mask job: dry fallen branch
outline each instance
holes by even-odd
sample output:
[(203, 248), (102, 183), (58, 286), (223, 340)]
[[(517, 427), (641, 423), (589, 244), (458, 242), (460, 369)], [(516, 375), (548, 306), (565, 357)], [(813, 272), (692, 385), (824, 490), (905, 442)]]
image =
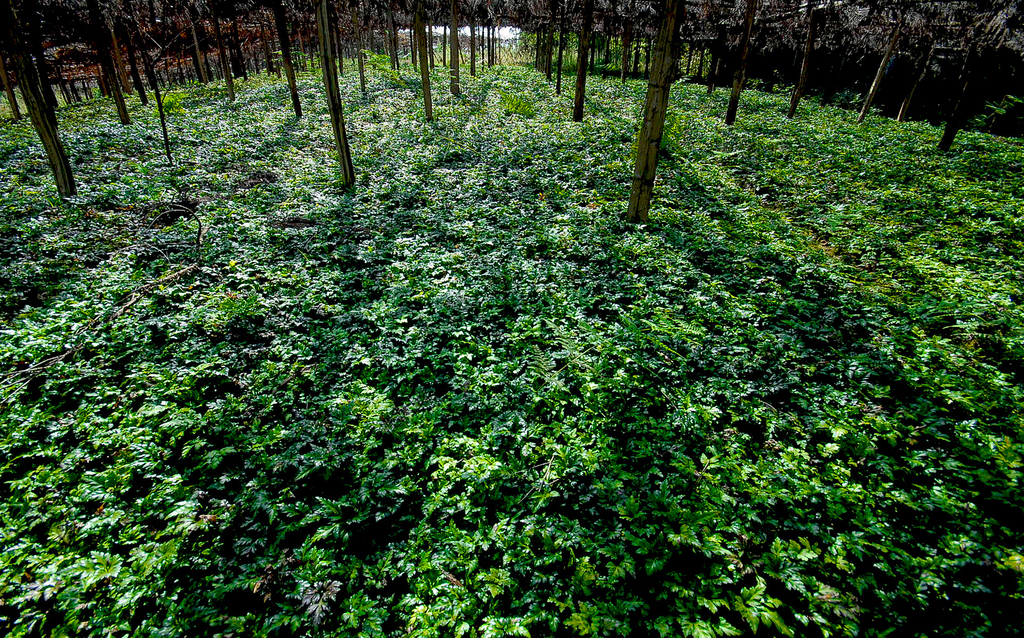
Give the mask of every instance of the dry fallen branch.
[[(29, 383), (32, 379), (50, 367), (71, 357), (84, 349), (84, 344), (80, 344), (64, 351), (41, 360), (24, 369), (10, 372), (4, 375), (0, 387), (7, 394), (0, 402), (5, 403), (15, 396), (19, 390)], [(80, 327), (72, 333), (73, 337), (100, 325), (112, 322), (124, 314), (133, 306), (140, 301), (150, 292), (156, 288), (186, 276), (199, 268), (199, 264), (192, 264), (142, 286), (135, 290), (128, 299), (109, 315), (97, 317)]]
[(454, 586), (460, 588), (465, 588), (464, 584), (460, 580), (450, 573), (442, 568), (439, 568), (443, 576)]

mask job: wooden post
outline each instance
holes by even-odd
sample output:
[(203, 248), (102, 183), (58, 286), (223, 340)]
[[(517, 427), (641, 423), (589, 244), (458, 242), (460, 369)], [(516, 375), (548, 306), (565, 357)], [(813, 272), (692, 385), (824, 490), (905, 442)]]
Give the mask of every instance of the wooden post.
[(12, 112), (13, 119), (17, 122), (21, 117), (19, 106), (13, 90), (13, 85), (5, 65), (2, 54), (0, 54), (0, 77), (3, 83), (6, 96)]
[[(169, 165), (173, 165), (165, 111), (163, 107), (161, 94), (153, 64), (144, 50), (141, 54), (144, 70), (153, 89), (159, 117), (161, 124), (162, 134), (166, 156)], [(140, 35), (137, 30), (136, 25), (136, 36)]]
[[(332, 23), (337, 23), (337, 30), (334, 39), (334, 47), (338, 68), (338, 73), (339, 77), (344, 77), (344, 59), (345, 49), (342, 43), (344, 35), (340, 20), (337, 19), (337, 13), (335, 13)], [(358, 47), (356, 47), (357, 51), (358, 54)]]
[(793, 92), (787, 118), (792, 119), (796, 112), (799, 103), (805, 90), (809, 72), (810, 62), (810, 56), (813, 49), (816, 27), (817, 9), (811, 9), (808, 19), (808, 27), (806, 40), (800, 75), (798, 83)]
[[(589, 61), (589, 72), (593, 73), (596, 67), (596, 51), (598, 50), (596, 36), (591, 31), (590, 43), (589, 50), (590, 48)], [(591, 30), (592, 28), (592, 13), (591, 11)]]
[(233, 102), (235, 99), (233, 76), (229, 58), (225, 48), (224, 40), (219, 22), (219, 17), (211, 4), (212, 20), (219, 53), (219, 60), (221, 64), (223, 75), (226, 82), (227, 91), (229, 100)]
[[(593, 24), (594, 0), (584, 0), (582, 19), (583, 21), (579, 41), (579, 51), (577, 67), (576, 88), (574, 102), (573, 121), (581, 123), (584, 113), (585, 87), (587, 75), (590, 44)], [(676, 0), (668, 0), (672, 3)]]
[(459, 20), (457, 4), (457, 0), (450, 0), (451, 26), (450, 58), (451, 70), (451, 91), (452, 95), (457, 96), (461, 95), (461, 91), (459, 83), (460, 50), (459, 43)]
[(193, 10), (189, 11), (192, 22), (191, 27), (191, 32), (193, 41), (194, 57), (196, 64), (196, 69), (202, 83), (206, 84), (209, 80), (205, 66), (203, 51), (200, 43), (196, 25), (198, 21), (198, 14)]
[(545, 39), (544, 61), (543, 62), (545, 74), (548, 81), (552, 80), (553, 66), (554, 44), (556, 19), (558, 11), (558, 0), (549, 0), (549, 21), (547, 33)]
[(280, 78), (280, 69), (274, 63), (271, 51), (270, 42), (266, 26), (264, 19), (264, 15), (260, 12), (259, 22), (261, 33), (261, 40), (263, 47), (266, 61), (267, 73), (269, 75), (276, 73), (277, 77)]
[(414, 26), (414, 30), (419, 52), (421, 76), (424, 99), (425, 118), (427, 122), (433, 122), (432, 101), (430, 81), (429, 56), (427, 52), (426, 31), (424, 23), (425, 19), (424, 0), (417, 0)]
[(68, 79), (68, 86), (73, 99), (74, 99), (75, 103), (82, 103), (82, 97), (78, 91), (76, 83), (74, 78)]
[(283, 0), (278, 0), (273, 6), (276, 27), (282, 52), (282, 61), (288, 82), (292, 103), (296, 118), (301, 118), (302, 112), (298, 94), (294, 67), (292, 59), (289, 33), (287, 25)]
[(61, 63), (58, 59), (54, 65), (56, 77), (61, 93), (65, 101), (65, 105), (71, 104), (73, 99), (67, 85), (67, 81), (64, 77)]
[(50, 72), (49, 65), (46, 59), (41, 28), (42, 20), (39, 11), (39, 2), (22, 2), (19, 19), (24, 36), (24, 41), (32, 48), (28, 51), (35, 62), (38, 78), (43, 91), (43, 95), (54, 111), (58, 109), (58, 102), (50, 81)]
[(429, 60), (430, 69), (432, 70), (436, 68), (435, 57), (435, 53), (433, 25), (431, 23), (427, 28)]
[(946, 122), (942, 136), (937, 148), (942, 151), (950, 151), (956, 136), (966, 123), (968, 110), (967, 105), (971, 98), (968, 90), (970, 86), (975, 63), (976, 47), (976, 42), (972, 40), (959, 79), (959, 90), (953, 110)]
[(388, 49), (393, 70), (399, 70), (398, 47), (397, 27), (395, 22), (393, 10), (391, 8), (390, 4), (386, 4), (386, 10), (388, 22)]
[(557, 58), (556, 91), (556, 95), (561, 95), (562, 89), (562, 70), (563, 58), (566, 41), (566, 36), (565, 11), (564, 8), (561, 16), (559, 31), (560, 30), (558, 53)]
[(112, 50), (114, 54), (114, 59), (117, 76), (123, 91), (130, 94), (132, 91), (132, 86), (129, 80), (127, 70), (121, 50), (120, 42), (115, 28), (113, 22), (108, 20), (107, 24), (111, 37), (110, 41)]
[(536, 45), (534, 49), (534, 70), (543, 71), (543, 69), (541, 61), (543, 57), (542, 53), (543, 43), (542, 31), (536, 31)]
[(637, 140), (637, 157), (626, 219), (632, 222), (646, 222), (648, 218), (662, 136), (669, 103), (670, 90), (678, 55), (677, 11), (680, 7), (680, 0), (666, 0), (664, 7), (665, 13), (658, 33), (653, 64), (651, 68), (645, 107), (644, 121)]
[(125, 42), (131, 76), (132, 80), (143, 106), (148, 106), (148, 97), (139, 70), (137, 60), (137, 51), (131, 33), (126, 33)]
[(316, 18), (322, 74), (325, 87), (328, 108), (331, 118), (332, 128), (337, 146), (342, 174), (343, 185), (349, 187), (355, 183), (355, 175), (345, 127), (344, 116), (337, 74), (334, 49), (332, 45), (333, 31), (331, 27), (329, 0), (322, 0), (317, 4)]
[(486, 50), (487, 64), (489, 68), (493, 67), (494, 61), (493, 50), (494, 52), (494, 30), (491, 18), (489, 16), (486, 24), (486, 35), (487, 33)]
[(934, 53), (935, 45), (932, 44), (923, 61), (920, 73), (915, 80), (902, 103), (897, 119), (900, 122), (904, 121), (909, 112), (909, 107), (913, 96), (919, 83), (924, 79), (928, 72), (930, 61)]
[(410, 65), (415, 69), (417, 68), (418, 56), (418, 44), (416, 40), (415, 27), (415, 8), (413, 11), (413, 23), (410, 28), (409, 33), (410, 61)]
[(720, 64), (721, 56), (720, 51), (722, 46), (725, 46), (720, 42), (715, 42), (711, 45), (710, 52), (710, 59), (707, 78), (707, 92), (709, 95), (713, 93), (716, 87), (718, 71)]
[(630, 59), (630, 48), (632, 41), (632, 22), (627, 21), (625, 25), (622, 40), (622, 53), (620, 73), (620, 79), (623, 84), (625, 83)]
[(366, 84), (365, 69), (362, 49), (363, 42), (358, 17), (358, 11), (359, 7), (358, 2), (352, 6), (352, 18), (356, 51), (357, 62), (360, 80), (361, 93), (366, 94), (367, 89)]
[(740, 45), (740, 56), (737, 67), (734, 72), (733, 84), (725, 120), (726, 125), (732, 125), (735, 121), (737, 115), (739, 99), (745, 80), (745, 73), (750, 47), (750, 41), (757, 8), (757, 0), (747, 0), (744, 23), (744, 30)]
[(867, 114), (879, 88), (886, 69), (892, 56), (895, 51), (902, 27), (902, 22), (899, 22), (893, 29), (890, 39), (867, 96), (858, 117), (857, 122), (862, 123)]
[(238, 20), (236, 15), (231, 19), (229, 45), (231, 52), (232, 68), (236, 75), (236, 77), (240, 75), (243, 79), (248, 80), (248, 74), (244, 59), (238, 27)]
[(307, 38), (307, 40), (310, 40), (307, 52), (309, 61), (309, 69), (316, 69), (317, 55), (317, 48), (310, 39), (312, 35), (315, 30), (315, 24), (310, 30), (310, 34)]
[(470, 75), (474, 77), (476, 76), (476, 30), (475, 18), (472, 14), (470, 17)]
[(95, 44), (100, 62), (101, 72), (104, 77), (108, 90), (114, 99), (120, 121), (124, 125), (131, 124), (123, 94), (117, 81), (110, 51), (111, 47), (111, 34), (106, 21), (103, 17), (97, 0), (87, 0), (87, 4), (96, 39)]
[(37, 69), (33, 63), (21, 38), (22, 29), (10, 0), (0, 0), (0, 44), (10, 52), (13, 68), (17, 75), (22, 93), (30, 118), (44, 148), (59, 194), (63, 197), (70, 197), (78, 194), (70, 163), (58, 133), (56, 114), (44, 94), (41, 80)]

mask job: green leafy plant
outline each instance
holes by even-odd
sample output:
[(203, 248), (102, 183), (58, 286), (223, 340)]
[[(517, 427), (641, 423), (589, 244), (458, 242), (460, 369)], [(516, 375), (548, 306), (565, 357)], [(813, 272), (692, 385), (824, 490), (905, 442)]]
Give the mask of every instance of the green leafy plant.
[(536, 114), (536, 110), (534, 104), (529, 99), (522, 95), (503, 90), (499, 90), (501, 107), (507, 115), (519, 115), (525, 118), (533, 118)]
[(372, 69), (395, 86), (406, 87), (408, 84), (401, 76), (398, 70), (392, 67), (390, 55), (380, 54), (370, 50), (364, 50), (360, 52), (365, 56), (365, 62), (368, 68)]
[[(435, 124), (426, 128), (406, 88), (385, 82), (345, 111), (360, 179), (354, 189), (338, 191), (333, 143), (316, 71), (298, 78), (306, 117), (294, 119), (286, 85), (264, 75), (241, 85), (232, 107), (210, 86), (183, 87), (174, 121), (175, 166), (161, 156), (156, 114), (131, 100), (134, 126), (120, 127), (102, 99), (62, 112), (61, 126), (82, 185), (76, 201), (56, 199), (29, 122), (5, 124), (0, 140), (0, 301), (0, 633), (5, 635), (490, 636), (1014, 635), (1022, 624), (1021, 496), (1024, 344), (1021, 145), (970, 130), (953, 153), (934, 153), (935, 126), (873, 118), (861, 126), (835, 109), (809, 104), (798, 120), (785, 119), (787, 96), (748, 91), (736, 126), (721, 125), (726, 95), (683, 84), (674, 88), (650, 224), (622, 224), (644, 82), (592, 77), (585, 121), (570, 124), (562, 99), (531, 68), (495, 68), (462, 79), (465, 99), (440, 101)], [(530, 115), (501, 107), (499, 90), (526, 102)], [(345, 75), (343, 93), (358, 95), (355, 73)]]
[(169, 114), (179, 115), (184, 114), (185, 110), (184, 105), (185, 100), (188, 94), (183, 91), (166, 91), (161, 97), (164, 111)]

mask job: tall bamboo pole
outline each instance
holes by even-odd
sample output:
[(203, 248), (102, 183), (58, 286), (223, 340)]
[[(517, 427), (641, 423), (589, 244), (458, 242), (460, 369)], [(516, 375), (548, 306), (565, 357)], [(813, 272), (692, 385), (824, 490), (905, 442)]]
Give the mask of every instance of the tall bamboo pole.
[(0, 77), (2, 80), (5, 92), (12, 114), (14, 120), (17, 121), (21, 119), (21, 114), (17, 100), (13, 90), (13, 85), (11, 79), (8, 74), (3, 58), (2, 54), (0, 54)]
[(902, 27), (902, 23), (897, 23), (893, 30), (882, 60), (878, 68), (870, 89), (858, 117), (857, 122), (860, 123), (865, 119), (873, 102), (890, 61), (895, 51)]
[(0, 44), (10, 52), (13, 67), (17, 75), (22, 93), (32, 124), (40, 138), (59, 193), (63, 197), (70, 197), (78, 194), (70, 163), (58, 133), (57, 120), (52, 106), (45, 96), (37, 67), (33, 64), (21, 35), (21, 29), (11, 0), (0, 0)]
[(757, 8), (758, 0), (747, 0), (744, 22), (744, 30), (740, 45), (740, 57), (737, 67), (734, 72), (733, 83), (725, 121), (726, 125), (732, 125), (735, 121), (737, 115), (739, 99), (745, 80), (745, 73), (750, 47), (750, 41)]
[(451, 82), (450, 86), (452, 95), (457, 96), (461, 95), (461, 91), (459, 83), (460, 49), (459, 42), (459, 20), (457, 2), (456, 0), (450, 0), (451, 26), (451, 41), (450, 46)]
[(226, 83), (227, 90), (229, 101), (234, 101), (235, 99), (233, 76), (229, 58), (225, 48), (224, 40), (220, 26), (218, 14), (213, 10), (212, 20), (219, 53), (219, 60)]
[(425, 26), (425, 12), (423, 0), (417, 0), (414, 30), (419, 52), (421, 76), (424, 99), (425, 118), (427, 122), (433, 122), (432, 101), (430, 79), (429, 56), (427, 50), (427, 38)]
[(346, 132), (344, 116), (338, 80), (334, 47), (332, 43), (334, 31), (332, 27), (329, 0), (322, 0), (317, 4), (316, 21), (322, 74), (325, 87), (326, 97), (341, 168), (343, 185), (347, 187), (355, 184), (355, 174)]
[(793, 92), (787, 118), (792, 119), (794, 116), (805, 89), (809, 73), (810, 63), (810, 57), (813, 49), (816, 27), (817, 9), (812, 9), (808, 18), (808, 27), (800, 75), (798, 83)]
[(297, 118), (302, 118), (301, 106), (298, 94), (294, 67), (291, 52), (290, 38), (286, 20), (285, 8), (282, 0), (277, 0), (273, 7), (275, 22), (282, 53), (282, 61), (289, 87), (293, 108)]
[(669, 96), (678, 57), (678, 31), (676, 27), (678, 20), (677, 11), (686, 9), (678, 0), (665, 0), (664, 14), (657, 38), (653, 64), (651, 68), (645, 107), (644, 121), (637, 140), (637, 157), (626, 219), (632, 222), (646, 222), (648, 218), (662, 136), (669, 103)]
[(577, 68), (576, 87), (574, 102), (573, 121), (582, 122), (584, 111), (585, 89), (588, 67), (589, 50), (593, 26), (594, 0), (584, 0), (582, 17), (583, 21), (579, 41), (579, 51)]
[(124, 125), (130, 124), (130, 120), (123, 94), (117, 80), (111, 55), (111, 34), (107, 22), (104, 18), (97, 0), (87, 0), (87, 5), (95, 35), (95, 45), (100, 62), (101, 71), (105, 78), (109, 92), (113, 96), (120, 121)]

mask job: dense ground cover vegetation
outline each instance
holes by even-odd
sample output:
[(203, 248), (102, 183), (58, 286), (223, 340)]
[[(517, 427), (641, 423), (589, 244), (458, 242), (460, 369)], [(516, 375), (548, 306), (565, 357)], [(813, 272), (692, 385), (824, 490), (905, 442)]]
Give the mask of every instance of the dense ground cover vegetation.
[(966, 132), (951, 154), (934, 151), (938, 128), (873, 118), (858, 126), (850, 112), (807, 104), (796, 121), (784, 119), (788, 96), (748, 91), (736, 126), (721, 124), (727, 95), (676, 86), (651, 224), (623, 224), (644, 85), (594, 79), (584, 124), (568, 123), (571, 103), (530, 70), (497, 68), (463, 80), (463, 99), (435, 93), (435, 125), (425, 125), (416, 80), (375, 76), (365, 97), (349, 73), (342, 84), (359, 183), (340, 190), (327, 116), (315, 75), (299, 84), (307, 116), (296, 122), (284, 83), (244, 82), (232, 106), (213, 85), (167, 95), (176, 164), (167, 166), (154, 113), (136, 108), (131, 127), (117, 125), (105, 101), (62, 109), (62, 130), (80, 182), (79, 198), (61, 203), (27, 122), (2, 128), (0, 477), (0, 630), (13, 635), (403, 635), (426, 636), (1009, 635), (1024, 625), (1021, 467), (1024, 384), (1024, 149), (1019, 142)]

